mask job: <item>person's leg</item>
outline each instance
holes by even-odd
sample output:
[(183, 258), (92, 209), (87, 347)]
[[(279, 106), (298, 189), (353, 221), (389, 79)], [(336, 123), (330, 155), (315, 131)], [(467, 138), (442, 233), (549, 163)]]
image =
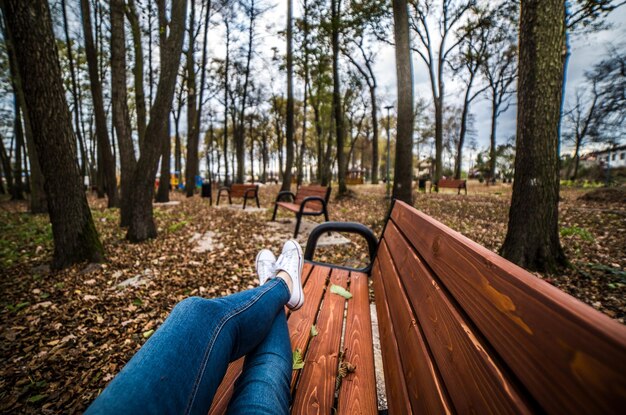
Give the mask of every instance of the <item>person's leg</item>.
[(237, 414), (288, 414), (290, 399), (290, 384), (292, 372), (292, 353), (285, 313), (280, 311), (275, 318), (271, 329), (261, 344), (246, 356), (243, 371), (236, 383), (234, 393), (228, 408), (228, 413)]
[(230, 296), (216, 299), (189, 298), (180, 302), (163, 324), (137, 353), (87, 410), (89, 414), (106, 413), (207, 413), (216, 390), (222, 379), (230, 362), (252, 351), (263, 340), (273, 327), (276, 315), (282, 312), (291, 295), (284, 280), (278, 279), (269, 280), (265, 285)]

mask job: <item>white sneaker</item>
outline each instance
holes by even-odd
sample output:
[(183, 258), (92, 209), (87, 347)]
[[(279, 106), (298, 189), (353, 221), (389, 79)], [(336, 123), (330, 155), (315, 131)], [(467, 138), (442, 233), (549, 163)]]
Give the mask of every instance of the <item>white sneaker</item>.
[(263, 249), (257, 254), (255, 264), (257, 273), (259, 277), (259, 285), (263, 285), (269, 278), (273, 278), (276, 274), (276, 257), (269, 249)]
[(298, 242), (292, 239), (285, 243), (281, 254), (276, 261), (276, 271), (277, 275), (281, 271), (286, 272), (291, 277), (292, 283), (292, 289), (291, 296), (287, 304), (287, 307), (293, 310), (299, 309), (304, 303), (304, 297), (302, 288), (301, 277), (304, 260), (302, 250)]

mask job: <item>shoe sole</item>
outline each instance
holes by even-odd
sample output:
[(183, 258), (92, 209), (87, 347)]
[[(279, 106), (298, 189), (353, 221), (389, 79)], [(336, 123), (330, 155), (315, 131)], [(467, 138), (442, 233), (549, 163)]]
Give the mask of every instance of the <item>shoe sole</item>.
[(291, 281), (297, 291), (298, 295), (298, 300), (294, 306), (289, 308), (293, 311), (297, 310), (302, 307), (304, 301), (303, 290), (301, 280), (302, 282), (303, 261), (304, 261), (302, 249), (298, 243), (294, 241), (294, 245), (295, 245), (298, 253), (299, 263), (299, 275), (297, 287), (296, 286), (295, 281)]
[(259, 258), (263, 250), (262, 250), (258, 252), (255, 259), (255, 270), (259, 279), (259, 284), (260, 286), (264, 284), (269, 278), (267, 278), (263, 281), (261, 281), (261, 277), (259, 273), (259, 268), (258, 264)]

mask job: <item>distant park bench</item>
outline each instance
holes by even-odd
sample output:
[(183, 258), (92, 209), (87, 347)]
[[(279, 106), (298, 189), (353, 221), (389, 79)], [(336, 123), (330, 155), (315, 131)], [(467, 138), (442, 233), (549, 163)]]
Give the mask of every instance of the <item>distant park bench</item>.
[[(287, 314), (292, 349), (301, 351), (305, 367), (293, 372), (291, 387), (293, 402), (291, 413), (378, 414), (369, 301), (368, 277), (372, 278), (378, 320), (389, 414), (434, 413), (579, 413), (618, 414), (626, 408), (626, 327), (406, 204), (396, 201), (385, 224), (380, 243), (369, 229), (360, 224), (328, 222), (317, 226), (310, 235), (305, 252), (305, 265), (303, 274), (305, 302), (300, 310)], [(363, 235), (368, 243), (370, 262), (365, 268), (355, 269), (314, 262), (317, 239), (327, 231), (348, 232)], [(243, 358), (232, 363), (216, 394), (210, 414), (224, 413), (243, 364)], [(334, 284), (350, 291), (350, 300), (334, 293)], [(314, 324), (318, 335), (310, 334)]]
[[(458, 194), (460, 194), (461, 189), (464, 189), (466, 195), (467, 193), (467, 181), (458, 179), (440, 179), (435, 185), (435, 191), (438, 192), (440, 188), (447, 188), (458, 189)], [(431, 193), (432, 191), (433, 184), (431, 184)]]
[[(331, 192), (331, 187), (312, 185), (308, 186), (302, 186), (298, 189), (296, 195), (289, 191), (281, 191), (277, 196), (275, 203), (272, 221), (276, 219), (277, 211), (279, 207), (295, 212), (297, 220), (294, 235), (296, 239), (300, 226), (302, 216), (315, 216), (324, 215), (326, 221), (329, 221), (327, 206)], [(289, 197), (291, 198), (291, 202), (284, 202), (280, 200)]]
[(216, 205), (220, 206), (219, 205), (221, 195), (224, 190), (227, 193), (229, 202), (229, 204), (232, 204), (232, 197), (239, 197), (243, 198), (243, 209), (245, 209), (246, 205), (248, 199), (255, 199), (256, 201), (257, 207), (260, 207), (258, 192), (259, 186), (252, 184), (233, 184), (229, 186), (224, 186), (219, 189), (217, 201)]

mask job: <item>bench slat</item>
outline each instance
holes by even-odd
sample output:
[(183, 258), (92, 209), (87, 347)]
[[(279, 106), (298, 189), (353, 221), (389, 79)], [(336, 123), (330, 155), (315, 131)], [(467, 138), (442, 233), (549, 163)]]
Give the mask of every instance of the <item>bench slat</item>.
[(245, 357), (241, 357), (241, 358), (233, 362), (229, 365), (226, 373), (214, 397), (209, 413), (211, 415), (218, 415), (225, 414), (229, 403), (234, 391), (234, 386), (236, 381), (242, 372)]
[[(433, 361), (410, 305), (405, 295), (396, 269), (393, 265), (387, 248), (383, 242), (380, 246), (376, 261), (380, 269), (380, 276), (376, 277), (375, 284), (376, 305), (382, 305), (383, 313), (379, 315), (383, 356), (384, 362), (384, 368), (390, 413), (425, 413), (440, 414), (453, 412), (446, 389), (441, 380), (436, 365)], [(402, 402), (400, 408), (394, 408), (395, 401)], [(406, 389), (406, 396), (402, 396), (403, 384)], [(401, 380), (395, 379), (399, 375)], [(409, 405), (407, 410), (404, 405)], [(392, 365), (388, 366), (390, 360)]]
[(417, 316), (418, 321), (455, 408), (460, 413), (527, 413), (531, 412), (514, 383), (502, 367), (492, 357), (493, 353), (479, 334), (475, 332), (449, 299), (448, 295), (406, 242), (393, 223), (388, 223), (383, 239), (387, 256), (390, 252), (395, 268), (403, 270), (403, 281), (407, 296)]
[(626, 406), (626, 331), (616, 322), (483, 247), (401, 202), (397, 202), (392, 214), (393, 220), (436, 274), (441, 282), (453, 296), (499, 355), (543, 408), (550, 413), (613, 413)]
[[(228, 405), (234, 391), (234, 385), (243, 370), (244, 356), (236, 361), (230, 364), (224, 377), (216, 393), (211, 407), (209, 411), (209, 415), (220, 415), (226, 413)], [(307, 288), (307, 283), (312, 273), (313, 266), (309, 263), (305, 263), (303, 269), (303, 283), (305, 287), (305, 293), (309, 293), (315, 288)], [(319, 307), (319, 303), (321, 300), (321, 294), (324, 288), (322, 284), (319, 288), (319, 297), (316, 307)], [(316, 296), (311, 293), (312, 303), (315, 303)], [(288, 319), (291, 317), (290, 312), (286, 307)], [(326, 276), (328, 275), (329, 270), (326, 268)], [(295, 384), (295, 375), (293, 378), (293, 384)], [(326, 277), (320, 279), (325, 282)], [(314, 307), (315, 313), (317, 312), (317, 308)], [(303, 311), (304, 305), (299, 311)], [(291, 336), (292, 342), (293, 345), (293, 336)], [(316, 316), (313, 313), (313, 318)]]
[[(330, 268), (317, 266), (312, 268), (303, 290), (305, 299), (304, 305), (298, 311), (291, 313), (288, 320), (288, 324), (291, 342), (292, 350), (300, 349), (303, 355), (307, 352), (307, 347), (309, 343), (311, 326), (314, 324), (319, 310), (327, 280), (330, 272)], [(291, 389), (293, 390), (301, 371), (295, 369), (292, 376)], [(311, 266), (309, 263), (304, 266)]]
[[(338, 363), (338, 357), (342, 331), (345, 300), (342, 296), (330, 293), (330, 289), (327, 289), (317, 323), (318, 336), (312, 338), (304, 360), (305, 364), (299, 381), (298, 388), (292, 408), (292, 414), (303, 414), (313, 411), (324, 414), (330, 414), (333, 406)], [(330, 283), (346, 288), (349, 275), (347, 271), (332, 269)]]
[[(278, 202), (277, 204), (282, 207), (288, 210), (295, 212), (299, 212), (300, 208), (300, 205), (292, 203), (286, 202)], [(321, 208), (321, 204), (320, 203), (319, 208), (312, 209), (310, 208), (315, 206), (311, 203), (307, 203), (304, 210), (305, 213), (315, 213), (320, 212)]]
[[(245, 192), (250, 189), (258, 189), (258, 185), (250, 184), (232, 184), (230, 189), (230, 193), (231, 197), (243, 197), (245, 196)], [(247, 195), (250, 197), (254, 197), (254, 192), (251, 192)]]
[(377, 414), (376, 388), (373, 349), (372, 328), (369, 301), (368, 276), (362, 273), (350, 272), (350, 291), (354, 297), (347, 302), (348, 306), (344, 344), (343, 348), (347, 349), (344, 360), (356, 366), (355, 371), (343, 378), (340, 386), (337, 410), (338, 414)]

